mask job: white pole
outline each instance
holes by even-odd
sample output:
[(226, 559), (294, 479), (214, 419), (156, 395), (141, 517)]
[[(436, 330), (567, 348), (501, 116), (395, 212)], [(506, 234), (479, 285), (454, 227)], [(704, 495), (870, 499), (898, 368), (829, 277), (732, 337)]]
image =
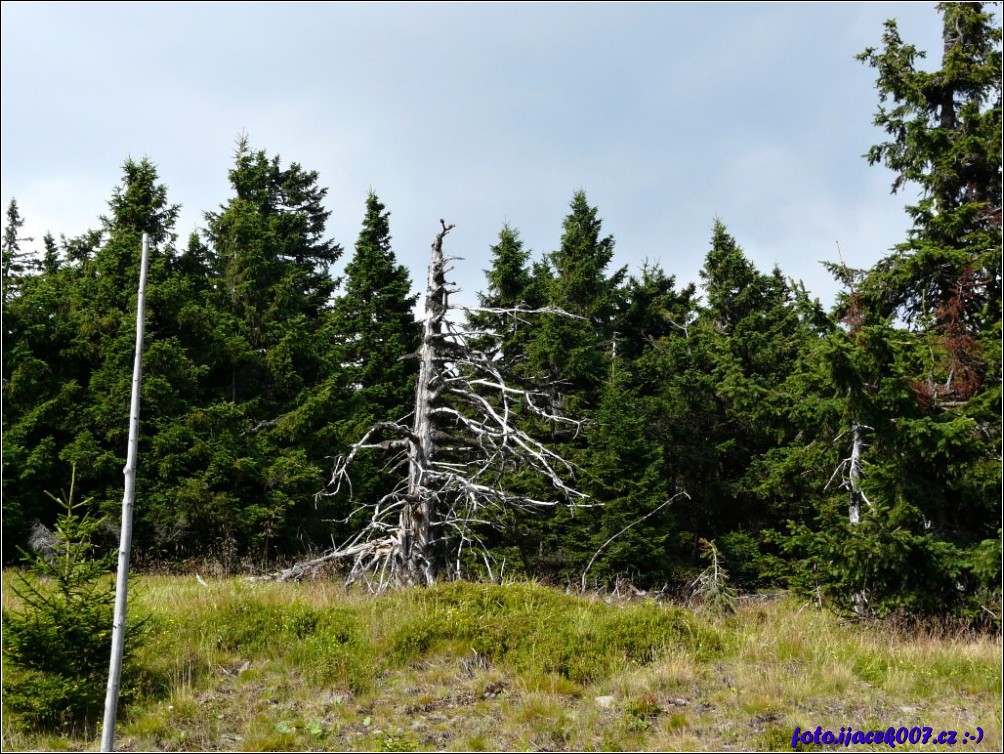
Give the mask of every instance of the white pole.
[(125, 639), (128, 573), (131, 545), (137, 462), (143, 341), (144, 335), (145, 291), (148, 263), (149, 237), (145, 232), (142, 237), (142, 250), (137, 309), (135, 356), (133, 374), (127, 461), (124, 471), (125, 480), (113, 626), (111, 655), (105, 705), (101, 747), (102, 752), (114, 752), (114, 739)]

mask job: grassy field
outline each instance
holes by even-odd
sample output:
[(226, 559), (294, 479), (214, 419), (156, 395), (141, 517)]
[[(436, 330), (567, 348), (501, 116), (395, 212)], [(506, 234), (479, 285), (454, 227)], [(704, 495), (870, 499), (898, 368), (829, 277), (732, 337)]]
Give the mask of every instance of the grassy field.
[[(346, 592), (338, 583), (258, 584), (226, 579), (201, 585), (192, 577), (138, 577), (130, 607), (149, 616), (149, 639), (141, 652), (143, 698), (121, 719), (116, 746), (121, 750), (792, 750), (793, 729), (865, 730), (904, 726), (958, 731), (957, 746), (906, 743), (895, 750), (1002, 750), (1002, 652), (999, 638), (897, 631), (886, 625), (853, 625), (791, 599), (747, 603), (727, 619), (651, 602), (611, 603), (522, 582), (506, 586), (457, 583), (374, 596)], [(96, 750), (96, 739), (25, 733), (13, 715), (3, 714), (2, 750)], [(799, 750), (890, 750), (887, 745), (799, 745)], [(982, 727), (980, 744), (962, 739)], [(13, 600), (5, 587), (5, 608)]]

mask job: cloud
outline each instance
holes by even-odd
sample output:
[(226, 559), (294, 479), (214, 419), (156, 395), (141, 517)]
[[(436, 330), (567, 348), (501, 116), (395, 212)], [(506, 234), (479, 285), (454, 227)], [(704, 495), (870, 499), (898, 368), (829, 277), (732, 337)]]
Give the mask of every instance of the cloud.
[(584, 188), (617, 240), (615, 263), (638, 267), (644, 258), (658, 259), (681, 283), (697, 279), (715, 216), (720, 214), (761, 267), (774, 265), (825, 290), (815, 259), (849, 231), (877, 256), (903, 232), (902, 198), (888, 198), (887, 177), (858, 157), (880, 136), (871, 126), (873, 73), (851, 57), (880, 38), (883, 18), (898, 14), (905, 37), (938, 47), (939, 24), (933, 10), (911, 5), (598, 4), (594, 5), (321, 4), (253, 5), (236, 9), (229, 4), (53, 5), (7, 3), (2, 6), (2, 193), (19, 198), (27, 220), (70, 235), (95, 224), (117, 182), (124, 158), (150, 156), (183, 212), (177, 231), (183, 236), (202, 223), (202, 214), (227, 201), (234, 138), (245, 130), (254, 146), (319, 172), (322, 185), (329, 187), (330, 234), (351, 252), (361, 221), (366, 192), (374, 188), (389, 208), (396, 250), (419, 283), (440, 216), (458, 224), (449, 251), (466, 257), (456, 274), (473, 296), (502, 222), (511, 222), (538, 254), (556, 249), (571, 193)]

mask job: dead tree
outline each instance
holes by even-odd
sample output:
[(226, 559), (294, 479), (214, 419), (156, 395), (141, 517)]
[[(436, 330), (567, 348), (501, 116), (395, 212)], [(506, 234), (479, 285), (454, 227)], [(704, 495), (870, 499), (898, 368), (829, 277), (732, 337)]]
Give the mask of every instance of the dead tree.
[[(473, 311), (520, 318), (541, 314), (566, 314), (556, 309), (472, 309), (450, 306), (449, 296), (457, 291), (447, 281), (449, 259), (443, 253), (444, 239), (454, 226), (442, 222), (432, 247), (425, 304), (425, 319), (411, 422), (381, 422), (373, 426), (344, 456), (337, 457), (329, 484), (317, 497), (351, 493), (350, 468), (360, 453), (373, 450), (394, 453), (390, 466), (402, 470), (402, 483), (377, 501), (355, 500), (356, 510), (369, 513), (363, 528), (345, 544), (320, 557), (278, 574), (279, 578), (299, 577), (306, 569), (324, 562), (342, 559), (352, 561), (349, 582), (370, 575), (377, 590), (389, 584), (429, 584), (441, 578), (459, 578), (467, 554), (476, 553), (493, 577), (491, 557), (477, 532), (498, 524), (511, 509), (560, 505), (587, 506), (586, 497), (572, 486), (573, 466), (522, 429), (519, 417), (529, 414), (577, 429), (581, 424), (554, 411), (544, 395), (524, 385), (515, 388), (504, 378), (503, 367), (483, 344), (498, 333), (471, 331), (450, 318), (450, 312)], [(507, 491), (501, 481), (506, 470), (533, 470), (549, 482), (556, 493), (554, 500), (540, 500)]]

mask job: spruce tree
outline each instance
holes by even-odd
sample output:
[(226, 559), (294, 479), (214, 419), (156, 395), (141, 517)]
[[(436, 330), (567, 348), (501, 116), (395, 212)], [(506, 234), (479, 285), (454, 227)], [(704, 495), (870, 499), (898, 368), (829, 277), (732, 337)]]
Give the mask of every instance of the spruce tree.
[(356, 391), (356, 403), (365, 415), (359, 417), (361, 426), (366, 427), (374, 421), (395, 420), (410, 411), (414, 401), (414, 378), (417, 373), (417, 361), (406, 356), (416, 353), (422, 330), (413, 313), (418, 296), (414, 295), (408, 270), (398, 263), (391, 245), (389, 214), (375, 193), (370, 192), (366, 201), (366, 213), (353, 257), (345, 269), (345, 291), (335, 304), (332, 319), (334, 332), (347, 381)]
[(15, 199), (11, 199), (6, 213), (0, 257), (2, 261), (2, 273), (3, 299), (4, 305), (17, 294), (18, 279), (39, 267), (37, 261), (31, 259), (28, 252), (22, 250), (21, 246), (23, 242), (35, 240), (20, 235), (24, 220), (21, 216)]
[(215, 362), (211, 366), (212, 393), (210, 405), (200, 418), (201, 427), (215, 436), (214, 444), (202, 446), (201, 473), (190, 479), (186, 499), (191, 502), (198, 521), (219, 533), (219, 547), (269, 559), (281, 548), (317, 546), (323, 532), (312, 504), (313, 494), (321, 487), (333, 438), (330, 426), (342, 416), (344, 387), (331, 338), (325, 336), (335, 283), (329, 268), (341, 256), (341, 248), (324, 236), (329, 211), (322, 206), (327, 190), (318, 185), (318, 174), (251, 149), (245, 137), (240, 138), (229, 176), (234, 195), (217, 213), (207, 213), (209, 252), (216, 278), (212, 300), (218, 310), (213, 329)]
[(883, 164), (894, 173), (893, 192), (911, 183), (922, 191), (919, 202), (906, 208), (914, 223), (908, 239), (872, 268), (859, 291), (870, 309), (882, 317), (897, 314), (916, 327), (937, 327), (953, 316), (952, 300), (959, 300), (965, 322), (991, 325), (1000, 319), (1001, 279), (1000, 233), (1001, 223), (1002, 102), (1001, 31), (983, 2), (940, 3), (943, 43), (941, 68), (929, 72), (916, 64), (926, 54), (901, 39), (895, 20), (886, 21), (882, 48), (868, 48), (857, 58), (876, 70), (879, 107), (874, 121), (891, 139), (873, 146), (866, 155), (870, 164)]
[[(166, 189), (158, 180), (155, 166), (149, 160), (125, 161), (122, 183), (115, 191), (101, 229), (62, 243), (63, 264), (53, 241), (48, 236), (41, 273), (26, 282), (18, 306), (18, 331), (10, 333), (16, 354), (5, 390), (4, 461), (18, 484), (5, 490), (5, 505), (23, 497), (24, 525), (36, 518), (49, 525), (55, 514), (42, 493), (57, 475), (62, 462), (77, 463), (79, 485), (102, 506), (116, 507), (113, 501), (121, 498), (121, 474), (126, 447), (130, 385), (135, 334), (134, 299), (138, 280), (141, 237), (145, 231), (159, 244), (151, 253), (148, 287), (148, 350), (144, 384), (143, 449), (145, 462), (152, 462), (159, 428), (178, 420), (195, 396), (198, 371), (186, 358), (175, 318), (179, 302), (171, 296), (172, 225), (179, 208), (168, 203)], [(142, 475), (141, 488), (148, 492), (149, 475)]]
[(533, 306), (541, 302), (532, 301), (531, 282), (531, 275), (529, 266), (530, 252), (525, 250), (518, 230), (506, 223), (499, 232), (498, 242), (490, 248), (492, 265), (490, 269), (485, 271), (488, 292), (479, 294), (480, 304), (485, 307), (500, 307)]
[(218, 213), (207, 213), (207, 235), (214, 253), (220, 280), (219, 306), (233, 321), (238, 336), (231, 342), (229, 398), (236, 404), (255, 402), (260, 420), (275, 419), (281, 405), (322, 372), (324, 360), (309, 340), (319, 327), (336, 286), (329, 267), (341, 256), (341, 247), (323, 237), (329, 212), (322, 206), (327, 190), (317, 185), (318, 175), (294, 163), (284, 169), (278, 156), (271, 158), (262, 150), (252, 151), (245, 136), (238, 141), (234, 166), (229, 175), (234, 195)]
[[(805, 557), (801, 578), (814, 580), (839, 606), (880, 615), (899, 609), (919, 613), (956, 613), (981, 622), (1000, 610), (1000, 376), (1001, 32), (981, 3), (940, 3), (944, 45), (940, 70), (923, 71), (915, 63), (924, 54), (901, 39), (895, 21), (887, 21), (881, 49), (869, 48), (859, 58), (876, 69), (880, 106), (874, 121), (892, 137), (868, 151), (869, 163), (883, 163), (895, 173), (893, 190), (915, 183), (922, 191), (920, 202), (906, 208), (914, 223), (907, 239), (866, 272), (831, 266), (846, 288), (835, 315), (842, 325), (822, 347), (822, 358), (837, 424), (817, 441), (839, 443), (841, 454), (828, 464), (847, 489), (824, 496), (816, 521), (787, 539), (786, 548)], [(859, 470), (852, 480), (846, 463), (860, 455)]]
[(692, 283), (677, 291), (675, 277), (666, 274), (660, 265), (646, 261), (637, 277), (632, 275), (623, 289), (620, 310), (616, 318), (617, 355), (624, 358), (633, 371), (637, 371), (638, 361), (659, 341), (674, 337), (687, 337), (694, 313), (696, 289)]
[[(518, 229), (505, 223), (499, 234), (498, 242), (490, 248), (491, 266), (485, 273), (487, 286), (485, 291), (478, 294), (480, 308), (487, 309), (541, 308), (546, 302), (545, 293), (535, 279), (530, 263), (530, 252), (524, 248)], [(486, 311), (469, 315), (469, 326), (473, 332), (486, 331), (494, 335), (479, 340), (480, 346), (496, 350), (503, 365), (514, 378), (521, 370), (526, 371), (527, 347), (533, 336), (533, 327), (525, 319)]]
[[(917, 595), (925, 609), (942, 610), (953, 605), (983, 615), (976, 605), (1000, 601), (1000, 552), (1001, 354), (1001, 160), (1002, 126), (1001, 29), (983, 3), (942, 3), (937, 7), (942, 17), (943, 54), (939, 70), (920, 71), (913, 62), (921, 54), (900, 39), (894, 22), (887, 23), (881, 51), (867, 50), (859, 57), (876, 69), (880, 108), (875, 120), (892, 138), (869, 151), (869, 162), (881, 162), (895, 173), (894, 189), (911, 182), (922, 189), (920, 202), (906, 208), (914, 223), (908, 239), (866, 273), (859, 288), (866, 321), (881, 327), (884, 318), (896, 312), (907, 322), (906, 333), (897, 334), (901, 355), (889, 365), (903, 375), (896, 381), (911, 391), (915, 405), (895, 421), (896, 431), (885, 452), (872, 448), (873, 482), (883, 482), (880, 498), (891, 515), (884, 531), (899, 527), (917, 537), (904, 552), (916, 573), (898, 572), (917, 586), (907, 589), (893, 580), (888, 592)], [(942, 576), (935, 582), (923, 575), (924, 570)]]
[[(26, 513), (26, 501), (8, 493), (11, 477), (17, 475), (16, 466), (7, 464), (13, 455), (21, 459), (25, 450), (12, 430), (16, 423), (14, 417), (18, 412), (20, 384), (11, 383), (16, 374), (20, 375), (19, 383), (23, 384), (31, 381), (23, 367), (17, 368), (18, 359), (31, 358), (22, 341), (31, 321), (29, 298), (24, 296), (23, 279), (26, 268), (22, 243), (27, 240), (20, 235), (24, 220), (19, 211), (16, 200), (11, 199), (6, 213), (2, 244), (2, 295), (3, 317), (2, 355), (3, 375), (3, 404), (2, 419), (4, 452), (3, 457), (3, 521), (4, 543), (9, 544), (9, 532), (17, 532), (23, 535), (30, 514)], [(37, 360), (34, 366), (42, 366)], [(8, 553), (14, 549), (8, 546)]]
[(51, 525), (56, 515), (44, 493), (58, 476), (62, 465), (58, 454), (74, 439), (89, 373), (89, 354), (77, 338), (78, 326), (76, 285), (78, 273), (70, 267), (18, 280), (15, 294), (5, 299), (3, 315), (3, 539), (5, 564), (16, 559), (17, 547), (25, 544), (29, 529), (36, 519)]
[[(10, 588), (19, 598), (18, 609), (2, 609), (4, 670), (3, 687), (5, 708), (15, 711), (29, 727), (64, 732), (82, 728), (89, 731), (96, 723), (105, 694), (115, 601), (114, 583), (107, 577), (114, 566), (114, 553), (101, 553), (95, 542), (104, 521), (89, 514), (89, 501), (73, 501), (74, 478), (65, 500), (49, 495), (59, 513), (53, 532), (36, 525), (30, 554), (23, 551), (28, 569), (14, 572)], [(143, 621), (129, 620), (129, 640), (126, 644), (124, 662), (127, 670), (120, 698), (123, 705), (137, 694), (135, 652), (144, 639)]]
[[(733, 533), (733, 540), (744, 539), (744, 561), (728, 563), (730, 569), (755, 581), (760, 532), (780, 521), (775, 499), (765, 498), (760, 490), (766, 454), (794, 438), (782, 394), (779, 389), (808, 339), (812, 337), (799, 316), (795, 293), (776, 270), (770, 275), (759, 272), (721, 221), (716, 220), (701, 276), (706, 296), (704, 305), (688, 307), (687, 295), (671, 310), (671, 321), (660, 323), (669, 329), (637, 363), (641, 386), (651, 397), (653, 430), (662, 439), (664, 476), (669, 480), (668, 494), (688, 493), (671, 506), (676, 529), (669, 547), (673, 557), (698, 565), (698, 541)], [(728, 561), (733, 548), (723, 546), (723, 554)]]
[[(608, 268), (613, 258), (614, 238), (603, 234), (597, 207), (590, 206), (583, 190), (574, 193), (564, 222), (560, 246), (531, 270), (528, 291), (540, 292), (546, 304), (570, 315), (544, 314), (526, 345), (527, 372), (544, 380), (549, 401), (554, 409), (588, 419), (600, 403), (614, 345), (614, 332), (621, 285), (627, 270), (621, 269), (608, 276)], [(574, 510), (555, 508), (521, 520), (517, 542), (526, 571), (573, 579), (579, 578), (591, 554), (584, 551), (578, 514)], [(537, 428), (536, 433), (550, 433), (552, 446), (564, 457), (582, 466), (587, 442), (582, 433), (554, 424)]]
[(619, 289), (627, 270), (621, 269), (608, 276), (607, 270), (613, 258), (614, 240), (612, 236), (604, 236), (597, 208), (590, 206), (584, 192), (578, 191), (573, 195), (569, 213), (562, 224), (564, 230), (559, 248), (547, 256), (548, 304), (575, 316), (548, 316), (544, 318), (530, 349), (535, 371), (549, 375), (558, 396), (574, 405), (595, 405), (606, 373), (607, 360), (612, 347)]
[[(412, 412), (418, 363), (416, 355), (421, 339), (421, 324), (415, 320), (414, 308), (417, 300), (407, 269), (398, 263), (392, 247), (389, 222), (390, 214), (374, 192), (370, 192), (366, 199), (364, 219), (353, 257), (345, 268), (345, 291), (335, 302), (325, 334), (334, 344), (333, 358), (338, 364), (347, 393), (344, 417), (336, 424), (329, 453), (342, 452), (365, 433), (376, 422), (400, 420)], [(353, 493), (359, 500), (376, 500), (391, 492), (397, 480), (389, 474), (382, 459), (365, 459), (355, 478)], [(349, 502), (342, 498), (324, 502), (331, 507), (330, 520), (343, 520), (348, 512), (341, 508)], [(355, 522), (347, 529), (333, 531), (336, 540), (345, 539)]]

